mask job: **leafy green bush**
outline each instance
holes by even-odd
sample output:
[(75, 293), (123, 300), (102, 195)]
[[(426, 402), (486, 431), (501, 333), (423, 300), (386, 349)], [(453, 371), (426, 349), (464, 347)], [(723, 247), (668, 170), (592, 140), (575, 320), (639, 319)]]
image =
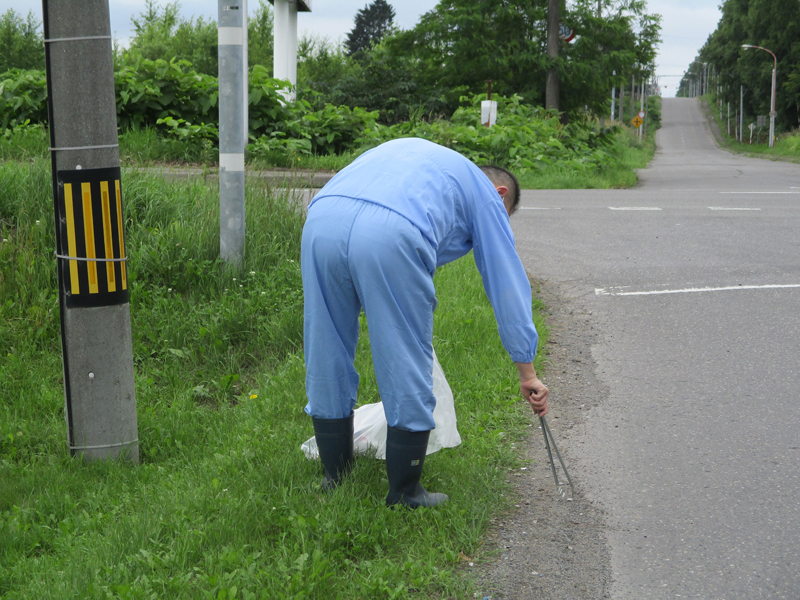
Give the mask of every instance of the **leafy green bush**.
[[(123, 131), (155, 127), (168, 139), (179, 140), (195, 147), (199, 154), (218, 143), (218, 78), (195, 72), (188, 61), (140, 60), (122, 67), (115, 74), (116, 107), (119, 128)], [(271, 78), (267, 68), (256, 64), (250, 72), (249, 121), (254, 155), (259, 156), (273, 156), (284, 161), (298, 155), (339, 153), (355, 147), (355, 141), (374, 125), (379, 113), (353, 108), (303, 100), (287, 104), (281, 94), (289, 83)], [(45, 72), (16, 70), (0, 75), (0, 130), (4, 131), (25, 123), (45, 123), (47, 119)]]
[(188, 61), (176, 60), (169, 61), (140, 59), (136, 63), (123, 67), (115, 73), (115, 85), (117, 105), (118, 126), (122, 129), (156, 124), (158, 120), (168, 117), (194, 122), (206, 121), (212, 123), (218, 123), (217, 103), (218, 99), (218, 83), (217, 78), (195, 72)]
[[(564, 126), (555, 113), (527, 104), (517, 95), (506, 98), (495, 96), (499, 103), (498, 122), (492, 129), (479, 124), (481, 95), (461, 98), (462, 105), (449, 119), (422, 119), (421, 108), (411, 113), (409, 120), (389, 126), (378, 123), (380, 112), (323, 103), (315, 95), (289, 103), (283, 97), (288, 82), (272, 79), (267, 68), (257, 65), (251, 69), (249, 97), (250, 156), (280, 165), (291, 165), (301, 158), (363, 150), (397, 137), (422, 137), (458, 151), (478, 163), (498, 163), (524, 174), (529, 170), (541, 170), (555, 164), (578, 171), (594, 171), (614, 164), (616, 159), (611, 144), (616, 128), (601, 133), (590, 120), (575, 120)], [(121, 131), (155, 128), (165, 140), (180, 142), (186, 157), (210, 157), (218, 142), (218, 82), (216, 78), (195, 72), (187, 61), (141, 60), (118, 70), (115, 78), (118, 120)], [(11, 71), (0, 84), (0, 124), (7, 129), (26, 122), (38, 123), (46, 121), (46, 89), (44, 72)], [(659, 120), (657, 105), (651, 108), (652, 119)]]
[(556, 164), (579, 171), (599, 169), (614, 162), (615, 157), (611, 149), (613, 137), (617, 130), (613, 128), (604, 133), (596, 131), (591, 123), (574, 121), (568, 125), (561, 124), (557, 114), (538, 107), (524, 104), (521, 97), (515, 95), (508, 98), (494, 97), (498, 102), (498, 116), (496, 124), (491, 129), (480, 124), (480, 103), (486, 95), (478, 95), (471, 98), (462, 97), (463, 106), (457, 109), (450, 120), (439, 119), (431, 121), (422, 120), (417, 112), (409, 121), (391, 126), (376, 125), (365, 133), (359, 141), (360, 145), (367, 148), (397, 137), (420, 137), (458, 151), (477, 163), (493, 163), (505, 166), (521, 174)]
[(45, 122), (47, 118), (47, 89), (44, 71), (13, 69), (0, 74), (0, 130), (4, 130), (29, 121), (35, 123)]

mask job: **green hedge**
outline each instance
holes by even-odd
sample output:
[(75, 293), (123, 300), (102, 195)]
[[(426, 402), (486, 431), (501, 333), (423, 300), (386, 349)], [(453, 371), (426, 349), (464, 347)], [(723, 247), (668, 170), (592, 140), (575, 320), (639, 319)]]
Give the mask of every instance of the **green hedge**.
[[(360, 151), (397, 137), (422, 137), (458, 151), (478, 163), (496, 163), (523, 173), (556, 165), (581, 172), (598, 170), (619, 162), (612, 143), (616, 129), (600, 131), (592, 120), (576, 121), (564, 126), (556, 113), (526, 104), (520, 96), (498, 97), (499, 111), (497, 124), (489, 129), (479, 123), (481, 95), (461, 98), (462, 106), (448, 119), (425, 120), (417, 110), (408, 121), (389, 126), (378, 123), (378, 112), (323, 103), (314, 98), (287, 103), (281, 94), (289, 83), (271, 78), (263, 66), (254, 66), (249, 76), (250, 157), (265, 159), (270, 164), (292, 163), (295, 158)], [(141, 60), (115, 72), (118, 123), (121, 130), (156, 128), (162, 137), (210, 148), (218, 143), (218, 82), (216, 78), (195, 72), (187, 61)], [(0, 75), (0, 125), (6, 131), (47, 121), (45, 72), (14, 70)]]
[[(157, 127), (167, 136), (182, 138), (218, 140), (218, 78), (195, 72), (187, 61), (142, 60), (133, 65), (123, 67), (115, 73), (115, 85), (118, 123), (121, 130), (151, 126)], [(250, 135), (253, 140), (265, 137), (259, 148), (269, 150), (284, 149), (294, 141), (311, 154), (336, 153), (352, 148), (355, 140), (374, 125), (378, 113), (327, 104), (322, 109), (314, 110), (309, 102), (302, 100), (292, 103), (285, 103), (280, 93), (289, 83), (271, 78), (263, 66), (254, 66), (249, 75), (249, 115)], [(26, 122), (45, 123), (47, 119), (46, 80), (44, 71), (27, 71), (13, 70), (0, 75), (0, 129), (11, 129)]]

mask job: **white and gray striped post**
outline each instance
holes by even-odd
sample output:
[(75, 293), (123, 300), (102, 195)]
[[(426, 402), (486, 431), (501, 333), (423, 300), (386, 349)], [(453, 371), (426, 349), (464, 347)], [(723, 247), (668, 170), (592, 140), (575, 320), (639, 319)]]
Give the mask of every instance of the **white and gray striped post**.
[(241, 266), (244, 255), (245, 227), (245, 163), (244, 156), (248, 133), (247, 112), (248, 83), (247, 72), (247, 0), (218, 0), (219, 123), (220, 244), (220, 255), (223, 260), (237, 267)]
[[(297, 83), (297, 12), (311, 12), (311, 0), (270, 0), (274, 6), (274, 48), (273, 77), (282, 80), (288, 80), (294, 89)], [(297, 98), (293, 89), (282, 94), (287, 101), (292, 102)]]
[(108, 0), (43, 0), (43, 15), (58, 278), (68, 445), (71, 454), (90, 460), (123, 458), (138, 463), (139, 450), (128, 279), (114, 84), (113, 58)]

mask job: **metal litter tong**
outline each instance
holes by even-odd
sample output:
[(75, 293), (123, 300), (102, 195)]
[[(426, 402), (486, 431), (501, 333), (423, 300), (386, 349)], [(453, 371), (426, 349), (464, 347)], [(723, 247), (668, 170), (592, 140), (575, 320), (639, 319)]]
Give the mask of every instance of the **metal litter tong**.
[(574, 486), (565, 464), (557, 446), (554, 437), (544, 416), (539, 416), (540, 421), (548, 454), (552, 472), (559, 494), (565, 498), (565, 493), (562, 488), (562, 486), (558, 479), (551, 449), (551, 444), (556, 453), (557, 457), (569, 483), (571, 494), (570, 501), (574, 494)]

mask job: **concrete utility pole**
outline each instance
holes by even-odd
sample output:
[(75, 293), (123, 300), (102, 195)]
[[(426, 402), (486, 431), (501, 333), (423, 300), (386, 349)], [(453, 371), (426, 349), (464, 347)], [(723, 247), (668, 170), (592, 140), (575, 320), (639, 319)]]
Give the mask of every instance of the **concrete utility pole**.
[[(611, 114), (610, 118), (613, 122), (614, 119), (615, 113), (616, 90), (616, 87), (612, 87), (611, 100)], [(613, 73), (615, 77), (616, 76), (616, 72), (614, 71)]]
[(728, 100), (727, 105), (727, 133), (729, 137), (730, 135), (730, 103)]
[[(269, 0), (274, 6), (274, 46), (273, 77), (277, 79), (288, 80), (294, 89), (297, 82), (297, 12), (311, 12), (311, 0)], [(292, 102), (296, 99), (296, 93), (293, 89), (283, 95), (286, 100)]]
[(621, 84), (620, 88), (619, 109), (619, 121), (623, 123), (624, 117), (624, 88)]
[(631, 119), (636, 115), (635, 106), (635, 76), (636, 75), (632, 74), (631, 85)]
[(743, 121), (744, 121), (743, 117), (744, 113), (743, 106), (744, 86), (742, 84), (740, 87), (740, 108), (739, 115), (740, 121), (739, 125), (740, 143), (743, 143)]
[(220, 237), (220, 255), (223, 260), (237, 267), (241, 266), (244, 253), (245, 229), (245, 174), (244, 155), (248, 132), (246, 115), (248, 84), (246, 60), (247, 20), (247, 0), (218, 0), (219, 135)]
[(649, 93), (649, 84), (644, 82), (648, 81), (646, 79), (643, 83), (642, 90), (642, 112), (644, 113), (642, 126), (640, 128), (642, 131), (642, 139), (646, 141), (647, 133), (647, 112), (645, 108), (647, 105), (647, 100)]
[[(641, 83), (640, 104), (640, 112), (644, 112), (644, 99), (645, 85), (645, 81), (644, 76)], [(640, 126), (638, 131), (639, 135), (639, 140), (642, 141), (643, 127)]]
[[(561, 0), (548, 0), (547, 23), (547, 57), (552, 60), (559, 58), (559, 50), (560, 4)], [(559, 103), (560, 85), (559, 72), (557, 66), (552, 66), (547, 70), (546, 89), (545, 108), (559, 110)]]
[(108, 0), (43, 0), (43, 12), (59, 294), (68, 445), (72, 455), (90, 460), (124, 458), (138, 463), (139, 453), (128, 282), (125, 247), (110, 22)]
[[(603, 131), (605, 128), (605, 115), (601, 113), (599, 121), (600, 130)], [(597, 15), (598, 19), (602, 19), (602, 0), (598, 0)], [(602, 47), (598, 47), (598, 55), (602, 54)], [(613, 120), (613, 107), (612, 109), (611, 120)], [(613, 89), (612, 91), (612, 107), (613, 105)]]

